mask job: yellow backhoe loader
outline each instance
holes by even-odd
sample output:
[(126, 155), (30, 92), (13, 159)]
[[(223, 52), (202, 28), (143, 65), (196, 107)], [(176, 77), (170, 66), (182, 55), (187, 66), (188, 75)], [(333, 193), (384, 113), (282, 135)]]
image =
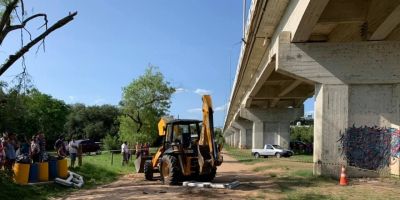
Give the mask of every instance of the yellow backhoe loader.
[(153, 180), (153, 174), (159, 172), (161, 176), (161, 180), (163, 184), (175, 185), (185, 180), (212, 181), (216, 174), (217, 166), (221, 165), (223, 158), (221, 154), (222, 146), (217, 144), (214, 139), (213, 113), (211, 97), (208, 95), (202, 95), (203, 104), (202, 108), (203, 116), (203, 121), (188, 119), (179, 119), (163, 118), (158, 122), (159, 136), (163, 137), (163, 143), (155, 155), (138, 158), (135, 164), (138, 172), (144, 172), (146, 180)]

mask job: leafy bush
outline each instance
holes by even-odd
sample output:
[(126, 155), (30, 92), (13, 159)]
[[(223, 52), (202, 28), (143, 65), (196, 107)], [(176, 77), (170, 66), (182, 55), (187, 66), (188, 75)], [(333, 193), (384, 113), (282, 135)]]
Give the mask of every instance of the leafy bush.
[(296, 127), (291, 127), (290, 132), (290, 137), (291, 141), (302, 141), (306, 143), (313, 143), (313, 126), (294, 126)]
[(112, 136), (109, 134), (107, 134), (105, 138), (102, 141), (104, 145), (104, 148), (107, 150), (114, 150), (119, 149), (120, 145), (120, 142), (117, 136)]

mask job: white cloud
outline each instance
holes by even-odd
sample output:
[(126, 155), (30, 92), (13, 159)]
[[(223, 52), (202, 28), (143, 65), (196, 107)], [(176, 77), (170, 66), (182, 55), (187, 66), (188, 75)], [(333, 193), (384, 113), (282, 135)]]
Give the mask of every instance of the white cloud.
[(72, 101), (76, 100), (76, 97), (74, 96), (68, 96), (68, 98), (71, 102)]
[(228, 104), (226, 102), (226, 104), (219, 106), (214, 109), (214, 111), (222, 111), (226, 110)]
[(175, 91), (176, 94), (186, 92), (188, 92), (188, 90), (184, 88), (176, 88)]
[(197, 89), (193, 92), (199, 95), (211, 94), (212, 92), (210, 90), (202, 89), (199, 88)]
[(194, 108), (192, 109), (188, 109), (187, 112), (192, 113), (201, 113), (202, 112), (202, 108)]
[(97, 98), (99, 99), (94, 100), (94, 104), (101, 104), (105, 102), (105, 99), (101, 98)]

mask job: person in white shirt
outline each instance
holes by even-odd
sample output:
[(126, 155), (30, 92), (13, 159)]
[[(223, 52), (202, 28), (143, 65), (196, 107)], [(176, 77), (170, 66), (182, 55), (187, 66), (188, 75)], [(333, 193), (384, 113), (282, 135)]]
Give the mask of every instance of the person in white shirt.
[(72, 139), (69, 143), (68, 148), (69, 146), (69, 152), (71, 161), (70, 166), (70, 168), (74, 168), (74, 166), (76, 159), (78, 148), (78, 144), (76, 143), (74, 139)]
[(123, 158), (122, 165), (127, 164), (128, 164), (129, 149), (127, 143), (127, 141), (125, 141), (121, 146), (121, 151)]

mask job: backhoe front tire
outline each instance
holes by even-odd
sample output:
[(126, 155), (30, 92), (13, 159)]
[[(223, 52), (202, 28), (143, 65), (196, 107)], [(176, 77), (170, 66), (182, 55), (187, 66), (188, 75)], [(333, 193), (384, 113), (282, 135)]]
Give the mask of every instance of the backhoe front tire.
[(144, 167), (144, 172), (146, 180), (153, 180), (153, 169), (152, 162), (147, 162), (149, 161), (145, 162)]
[(209, 174), (207, 174), (199, 175), (198, 180), (202, 182), (210, 182), (215, 178), (217, 169), (215, 166), (214, 168), (212, 168)]
[(163, 184), (173, 185), (177, 185), (181, 180), (182, 179), (181, 170), (179, 166), (179, 162), (177, 158), (173, 156), (169, 155), (164, 155), (162, 159), (160, 172), (161, 176), (161, 180)]

